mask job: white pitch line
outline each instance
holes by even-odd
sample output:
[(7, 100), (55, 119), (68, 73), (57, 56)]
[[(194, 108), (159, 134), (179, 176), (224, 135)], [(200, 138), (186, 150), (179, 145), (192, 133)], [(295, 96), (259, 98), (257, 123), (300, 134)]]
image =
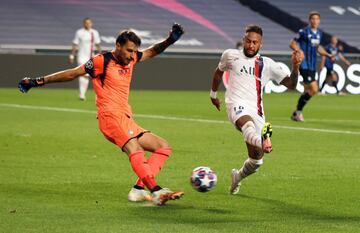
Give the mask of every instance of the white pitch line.
[[(360, 120), (351, 119), (322, 119), (308, 118), (307, 116), (306, 121), (307, 122), (337, 122), (344, 123), (342, 122), (351, 123), (360, 123)], [(287, 121), (291, 118), (289, 117), (274, 117), (271, 119), (275, 120), (280, 121)]]
[(145, 118), (158, 119), (170, 120), (181, 121), (199, 122), (203, 123), (207, 123), (224, 124), (229, 124), (229, 122), (228, 121), (216, 120), (205, 119), (195, 118), (189, 118), (177, 117), (165, 116), (157, 115), (139, 114), (134, 114), (135, 117)]
[(26, 105), (14, 104), (10, 104), (0, 103), (0, 106), (16, 108), (26, 109), (43, 110), (53, 111), (68, 112), (88, 113), (91, 113), (95, 114), (96, 112), (97, 111), (89, 110), (78, 109), (64, 108), (54, 107), (40, 106)]
[[(41, 106), (24, 105), (16, 104), (10, 104), (0, 103), (0, 106), (6, 107), (26, 109), (43, 110), (54, 111), (67, 112), (84, 113), (88, 113), (95, 114), (97, 111), (91, 110), (64, 108), (55, 107)], [(229, 124), (229, 121), (215, 120), (196, 118), (192, 118), (176, 117), (156, 115), (140, 114), (134, 114), (135, 117), (153, 119), (171, 120), (178, 121), (198, 122), (203, 123), (225, 124)], [(320, 132), (327, 133), (343, 134), (360, 135), (360, 132), (354, 131), (335, 130), (329, 129), (309, 128), (301, 127), (287, 126), (277, 125), (273, 125), (273, 127), (285, 129), (304, 131)]]
[(310, 128), (300, 127), (286, 126), (274, 125), (273, 126), (273, 127), (287, 129), (295, 130), (310, 131), (317, 132), (332, 133), (347, 134), (360, 135), (360, 132), (352, 131), (335, 130), (329, 129)]

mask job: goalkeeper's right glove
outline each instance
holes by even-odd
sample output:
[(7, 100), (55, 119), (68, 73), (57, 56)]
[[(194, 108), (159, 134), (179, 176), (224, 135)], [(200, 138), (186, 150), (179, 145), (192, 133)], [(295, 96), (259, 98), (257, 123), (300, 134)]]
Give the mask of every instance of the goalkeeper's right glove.
[(44, 79), (44, 77), (40, 77), (34, 78), (25, 77), (19, 82), (18, 87), (21, 92), (25, 93), (27, 92), (33, 87), (43, 86), (45, 84)]

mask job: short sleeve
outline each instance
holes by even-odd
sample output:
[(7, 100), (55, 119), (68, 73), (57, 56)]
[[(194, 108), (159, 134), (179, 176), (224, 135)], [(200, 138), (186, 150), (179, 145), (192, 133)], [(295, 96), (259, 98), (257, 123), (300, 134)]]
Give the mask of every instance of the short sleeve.
[(305, 38), (305, 33), (304, 29), (300, 29), (298, 32), (298, 33), (294, 39), (294, 40), (298, 42), (304, 40)]
[(229, 59), (229, 50), (225, 50), (222, 55), (220, 59), (220, 61), (218, 65), (218, 69), (223, 72), (229, 69), (229, 63), (228, 65)]
[(90, 77), (95, 78), (102, 74), (103, 72), (104, 58), (102, 54), (99, 54), (90, 59), (85, 63), (81, 65), (81, 67)]
[(78, 29), (75, 34), (75, 36), (72, 42), (74, 42), (72, 43), (78, 45), (80, 42), (80, 32)]
[(280, 65), (276, 62), (269, 58), (267, 62), (268, 62), (269, 76), (270, 80), (272, 80), (276, 81), (277, 84), (281, 84), (279, 83), (286, 77), (290, 75), (282, 69)]
[(319, 29), (320, 43), (322, 45), (326, 45), (326, 42), (324, 37), (323, 36), (323, 32), (320, 30)]
[(96, 29), (94, 32), (94, 40), (95, 44), (100, 44), (101, 43), (101, 39), (98, 31)]

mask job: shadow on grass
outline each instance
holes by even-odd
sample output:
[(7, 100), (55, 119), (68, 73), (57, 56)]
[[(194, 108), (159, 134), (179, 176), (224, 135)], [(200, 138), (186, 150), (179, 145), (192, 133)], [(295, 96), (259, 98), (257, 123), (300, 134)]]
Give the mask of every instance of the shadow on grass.
[(241, 198), (251, 199), (265, 203), (271, 208), (272, 208), (275, 214), (279, 214), (295, 218), (307, 218), (313, 220), (325, 220), (351, 222), (360, 222), (360, 216), (351, 216), (337, 215), (335, 210), (332, 212), (326, 212), (316, 209), (288, 203), (278, 200), (273, 200), (273, 199), (251, 196), (243, 194), (239, 194), (238, 197)]
[(252, 212), (251, 205), (241, 210), (237, 207), (231, 210), (227, 204), (225, 208), (217, 207), (199, 207), (199, 205), (188, 205), (181, 203), (171, 202), (164, 206), (139, 206), (132, 202), (133, 208), (129, 208), (130, 214), (136, 215), (136, 217), (144, 219), (146, 221), (153, 221), (148, 218), (156, 219), (156, 222), (203, 225), (201, 224), (214, 224), (220, 226), (224, 224), (240, 223), (247, 224), (262, 224), (266, 222), (271, 223), (307, 221), (312, 222), (320, 222), (324, 224), (339, 223), (343, 224), (347, 223), (352, 224), (360, 222), (360, 216), (348, 215), (339, 215), (336, 210), (329, 212), (321, 210), (289, 203), (278, 200), (241, 194), (241, 195), (232, 196), (236, 199), (250, 200), (257, 204)]

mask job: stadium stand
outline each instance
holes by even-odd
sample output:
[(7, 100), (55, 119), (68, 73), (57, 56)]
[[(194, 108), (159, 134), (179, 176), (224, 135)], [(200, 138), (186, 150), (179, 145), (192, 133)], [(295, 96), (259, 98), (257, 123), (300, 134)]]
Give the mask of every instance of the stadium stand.
[(135, 29), (142, 38), (144, 46), (148, 46), (163, 37), (170, 24), (175, 21), (184, 25), (186, 33), (183, 39), (168, 51), (193, 52), (218, 52), (224, 49), (233, 47), (242, 35), (244, 26), (250, 23), (256, 23), (263, 27), (265, 40), (263, 52), (289, 53), (288, 43), (298, 29), (307, 24), (307, 15), (310, 10), (319, 10), (322, 15), (322, 22), (321, 26), (326, 35), (325, 40), (333, 34), (338, 36), (344, 44), (346, 52), (360, 53), (360, 25), (353, 23), (358, 21), (360, 17), (360, 9), (357, 0), (345, 0), (340, 2), (336, 0), (320, 1), (303, 0), (299, 1), (275, 0), (196, 0), (107, 0), (103, 1), (91, 0), (84, 1), (74, 0), (61, 0), (57, 1), (45, 0), (1, 0), (0, 5), (0, 52), (9, 49), (46, 49), (65, 50), (69, 49), (75, 30), (81, 27), (83, 17), (91, 17), (94, 21), (94, 27), (100, 32), (102, 39), (102, 44), (105, 49), (111, 49), (113, 45), (117, 31), (128, 28)]
[(24, 48), (41, 49), (69, 49), (75, 30), (81, 27), (83, 17), (91, 17), (94, 21), (94, 28), (101, 33), (103, 47), (112, 48), (117, 31), (127, 28), (136, 29), (143, 40), (143, 45), (147, 46), (162, 37), (169, 28), (170, 24), (175, 21), (183, 24), (186, 31), (184, 38), (172, 49), (176, 51), (220, 51), (224, 49), (234, 47), (236, 42), (243, 35), (243, 29), (246, 24), (253, 23), (259, 24), (264, 28), (265, 42), (263, 51), (277, 51), (288, 52), (288, 42), (293, 37), (294, 33), (278, 24), (271, 21), (236, 1), (232, 0), (199, 0), (195, 1), (187, 0), (111, 0), (103, 1), (91, 0), (87, 1), (69, 0), (52, 1), (48, 0), (1, 0), (0, 5), (0, 49), (20, 49)]
[[(345, 0), (341, 1), (335, 0), (318, 1), (308, 0), (295, 1), (281, 0), (267, 0), (266, 2), (271, 5), (301, 20), (306, 23), (308, 20), (308, 13), (313, 10), (319, 11), (321, 14), (321, 29), (330, 35), (337, 35), (342, 41), (346, 43), (345, 49), (349, 52), (360, 52), (360, 24), (354, 22), (359, 22), (360, 18), (360, 5), (358, 0)], [(280, 24), (286, 23), (285, 21)], [(279, 17), (279, 14), (275, 15)]]

